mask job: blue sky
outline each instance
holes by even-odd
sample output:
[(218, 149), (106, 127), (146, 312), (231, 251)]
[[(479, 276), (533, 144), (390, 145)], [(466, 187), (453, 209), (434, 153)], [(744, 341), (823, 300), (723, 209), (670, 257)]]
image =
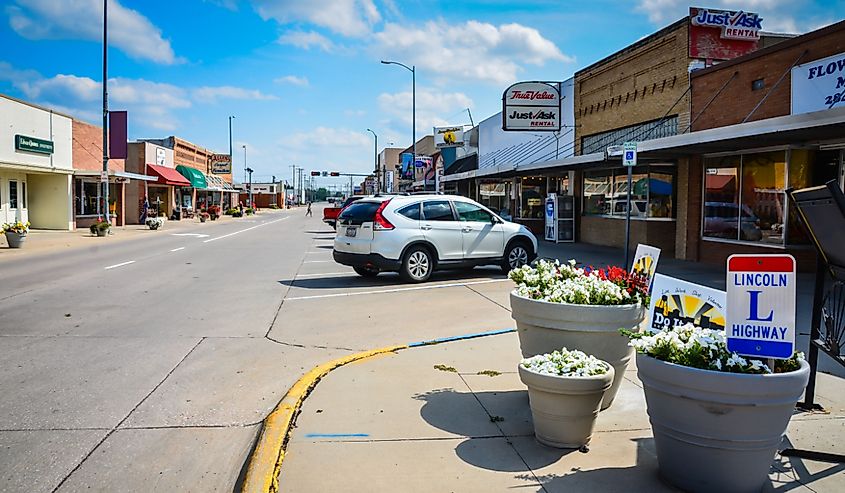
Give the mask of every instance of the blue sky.
[[(404, 148), (411, 143), (411, 76), (402, 67), (381, 65), (379, 59), (397, 60), (417, 67), (417, 137), (430, 133), (432, 125), (470, 123), (465, 108), (469, 108), (476, 123), (499, 111), (501, 92), (517, 80), (564, 80), (581, 68), (684, 16), (690, 4), (674, 0), (658, 0), (569, 2), (549, 0), (428, 1), (361, 0), (109, 0), (109, 68), (111, 109), (128, 109), (130, 139), (175, 135), (220, 152), (228, 152), (228, 116), (234, 114), (235, 170), (243, 169), (243, 145), (247, 146), (248, 164), (255, 170), (254, 181), (289, 176), (292, 163), (308, 170), (372, 171), (373, 141), (367, 127), (378, 133), (380, 149), (391, 142)], [(11, 0), (0, 6), (0, 92), (43, 104), (96, 124), (100, 117), (102, 0)], [(712, 0), (695, 6), (741, 9), (761, 13), (766, 31), (803, 32), (843, 19), (844, 0)]]

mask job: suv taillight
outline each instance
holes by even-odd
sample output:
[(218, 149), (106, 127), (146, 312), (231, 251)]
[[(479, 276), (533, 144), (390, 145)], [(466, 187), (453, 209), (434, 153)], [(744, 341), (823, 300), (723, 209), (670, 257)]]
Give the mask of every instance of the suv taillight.
[(387, 220), (383, 215), (382, 212), (391, 200), (387, 200), (380, 205), (376, 211), (373, 220), (374, 224), (373, 231), (378, 231), (393, 230), (395, 226)]

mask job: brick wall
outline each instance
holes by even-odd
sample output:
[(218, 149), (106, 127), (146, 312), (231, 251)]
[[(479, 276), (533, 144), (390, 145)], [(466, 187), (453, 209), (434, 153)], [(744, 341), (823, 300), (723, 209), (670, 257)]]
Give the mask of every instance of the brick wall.
[[(103, 136), (101, 127), (82, 122), (77, 120), (73, 120), (72, 125), (72, 139), (73, 143), (72, 150), (73, 168), (77, 170), (98, 171), (102, 170), (103, 164), (103, 155), (102, 142)], [(124, 159), (109, 159), (109, 170), (125, 171)]]
[[(704, 70), (694, 71), (691, 77), (693, 131), (725, 126), (740, 123), (771, 90), (765, 101), (753, 114), (748, 121), (760, 120), (790, 114), (791, 82), (788, 72), (795, 61), (801, 57), (798, 65), (840, 53), (845, 52), (845, 20), (826, 28), (797, 37)], [(759, 90), (752, 90), (752, 81), (763, 79), (764, 87)], [(786, 73), (784, 79), (775, 87), (778, 80)], [(724, 85), (722, 92), (716, 95)]]
[[(623, 248), (625, 241), (625, 219), (606, 218), (595, 216), (581, 216), (579, 223), (579, 233), (576, 238), (579, 242)], [(632, 251), (640, 243), (654, 246), (660, 248), (666, 257), (673, 257), (675, 253), (675, 222), (669, 221), (653, 221), (631, 220), (631, 229), (630, 243)]]
[(679, 129), (685, 129), (689, 122), (689, 95), (685, 93), (689, 86), (688, 64), (688, 24), (685, 19), (674, 24), (639, 43), (633, 45), (575, 74), (574, 102), (576, 125), (576, 153), (581, 154), (581, 137), (662, 118), (667, 114), (679, 116)]

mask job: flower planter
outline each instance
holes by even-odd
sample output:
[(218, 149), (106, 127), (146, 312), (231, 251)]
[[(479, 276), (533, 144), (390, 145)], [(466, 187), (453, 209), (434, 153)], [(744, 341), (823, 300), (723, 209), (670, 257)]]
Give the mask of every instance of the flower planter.
[(201, 215), (199, 218), (201, 223), (205, 223), (208, 218), (205, 216)]
[(563, 347), (577, 349), (609, 363), (616, 370), (611, 388), (605, 394), (601, 409), (606, 409), (612, 404), (622, 380), (627, 366), (634, 353), (634, 349), (628, 346), (629, 339), (621, 335), (619, 329), (637, 330), (645, 315), (645, 310), (641, 304), (619, 305), (579, 305), (563, 303), (554, 303), (526, 298), (511, 291), (510, 298), (512, 317), (516, 320), (522, 355), (526, 357), (549, 352)]
[(803, 360), (799, 370), (787, 373), (761, 375), (719, 372), (686, 367), (658, 360), (647, 355), (637, 354), (638, 377), (642, 381), (657, 452), (660, 474), (669, 482), (687, 491), (710, 491), (731, 492), (760, 491), (768, 479), (769, 470), (796, 404), (809, 379), (809, 365)]
[(600, 410), (603, 397), (611, 386), (614, 378), (614, 370), (611, 365), (607, 373), (599, 375), (579, 377), (571, 376), (554, 376), (541, 374), (518, 365), (520, 379), (527, 386), (536, 439), (546, 445), (559, 448), (578, 448), (589, 443), (594, 428), (595, 420)]
[(9, 248), (21, 248), (26, 238), (26, 234), (17, 233), (10, 231), (6, 231), (5, 235)]
[(96, 231), (96, 236), (99, 237), (103, 237), (107, 236), (108, 232), (108, 229), (100, 229), (98, 228), (94, 231)]

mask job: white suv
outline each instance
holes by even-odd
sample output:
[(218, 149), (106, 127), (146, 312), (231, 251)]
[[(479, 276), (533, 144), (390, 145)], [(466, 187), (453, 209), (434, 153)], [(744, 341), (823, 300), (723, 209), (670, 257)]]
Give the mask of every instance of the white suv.
[(412, 282), (425, 282), (435, 269), (441, 269), (482, 265), (499, 265), (505, 272), (530, 262), (537, 256), (537, 238), (523, 225), (508, 222), (473, 200), (459, 196), (435, 195), (413, 195), (409, 196), (380, 196), (364, 198), (348, 206), (338, 217), (333, 253), (334, 261), (351, 267), (361, 276), (372, 277), (383, 271), (399, 272), (403, 279)]

